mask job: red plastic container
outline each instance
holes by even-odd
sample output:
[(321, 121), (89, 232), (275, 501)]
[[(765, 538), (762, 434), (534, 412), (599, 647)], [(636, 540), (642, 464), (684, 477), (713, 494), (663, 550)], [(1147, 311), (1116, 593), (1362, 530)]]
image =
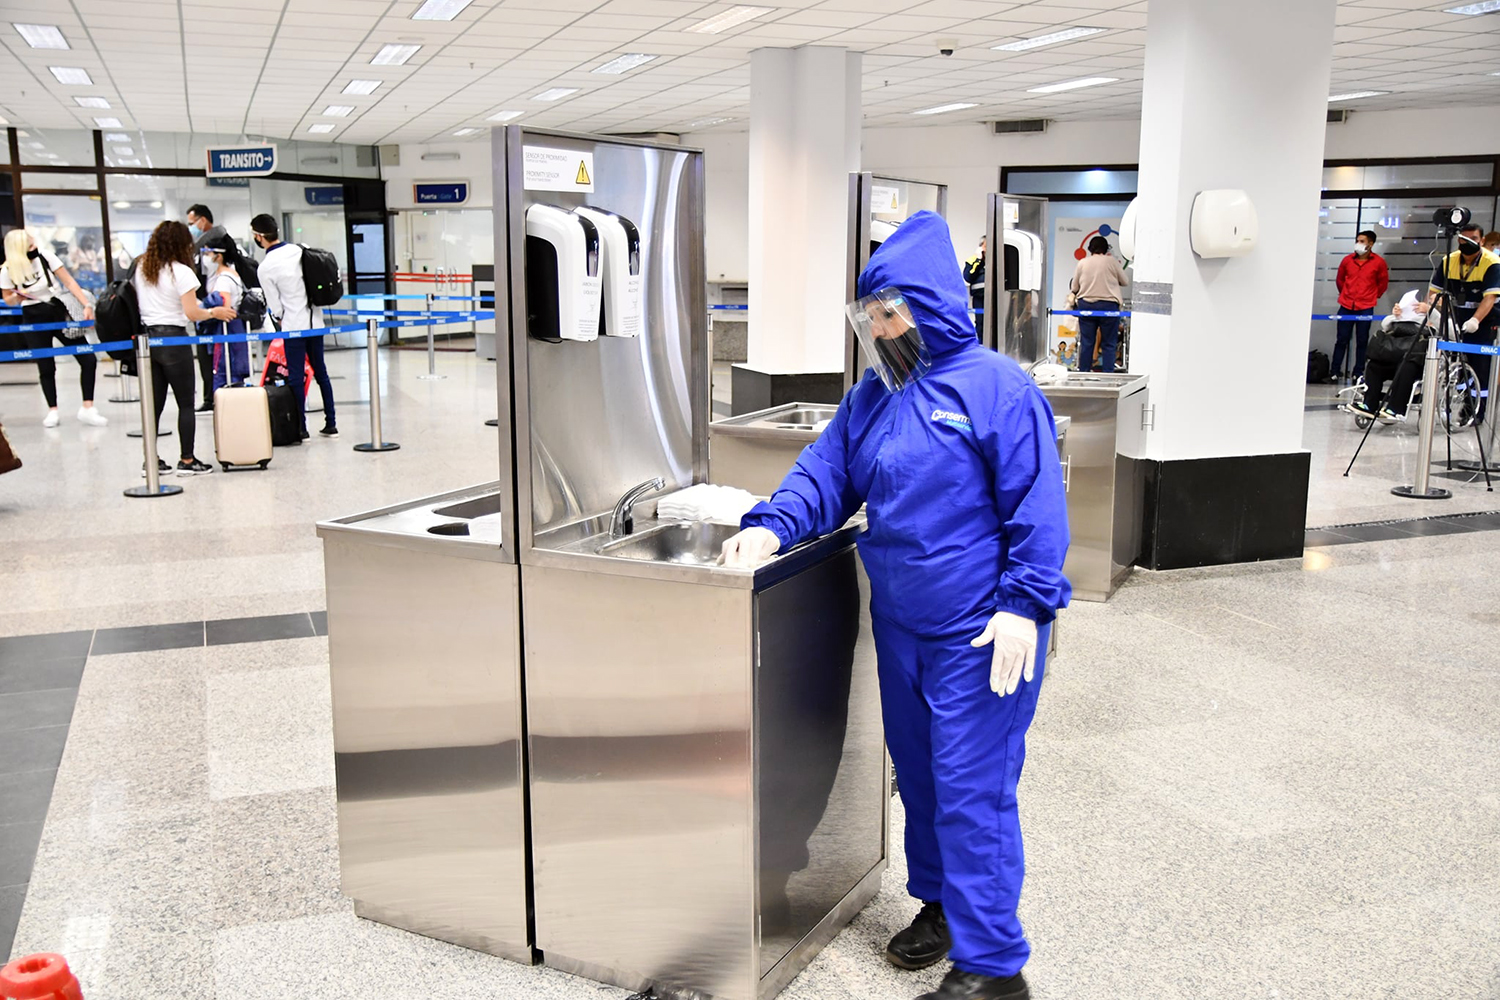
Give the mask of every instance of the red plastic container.
[(7, 1000), (84, 1000), (79, 984), (62, 955), (53, 953), (39, 953), (11, 961), (0, 970), (0, 998)]

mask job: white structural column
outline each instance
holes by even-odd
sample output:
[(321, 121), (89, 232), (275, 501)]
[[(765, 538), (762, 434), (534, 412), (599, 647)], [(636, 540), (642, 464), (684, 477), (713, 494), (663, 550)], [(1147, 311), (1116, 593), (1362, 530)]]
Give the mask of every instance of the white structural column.
[[(1302, 445), (1306, 353), (1313, 294), (1317, 227), (1336, 0), (1257, 0), (1253, 3), (1194, 0), (1151, 0), (1148, 16), (1140, 148), (1139, 210), (1130, 369), (1149, 375), (1154, 425), (1145, 438), (1145, 456), (1156, 464), (1158, 531), (1170, 532), (1185, 503), (1179, 492), (1192, 491), (1199, 506), (1219, 500), (1204, 494), (1204, 471), (1173, 467), (1206, 459), (1246, 458), (1217, 464), (1212, 472), (1226, 490), (1242, 497), (1276, 478), (1282, 491), (1300, 497), (1295, 539), (1286, 530), (1294, 511), (1220, 505), (1218, 520), (1182, 526), (1191, 531), (1256, 535), (1269, 527), (1300, 552), (1308, 464)], [(1253, 201), (1259, 220), (1258, 245), (1245, 257), (1205, 259), (1193, 253), (1189, 224), (1196, 195), (1209, 189), (1242, 189)], [(1220, 554), (1188, 559), (1190, 563), (1267, 557), (1273, 553), (1253, 544), (1239, 553), (1222, 538)], [(1288, 470), (1300, 463), (1301, 483)]]
[(762, 49), (751, 52), (751, 108), (749, 141), (749, 295), (748, 368), (767, 376), (842, 372), (848, 238), (847, 208), (850, 173), (859, 170), (861, 86), (861, 56), (841, 48), (811, 46), (792, 49)]

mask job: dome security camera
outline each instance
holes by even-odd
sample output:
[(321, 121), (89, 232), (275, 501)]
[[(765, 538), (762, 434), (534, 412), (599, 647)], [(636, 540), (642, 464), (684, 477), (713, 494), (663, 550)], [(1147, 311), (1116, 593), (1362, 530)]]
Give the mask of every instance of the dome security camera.
[(941, 56), (946, 57), (951, 57), (955, 52), (957, 45), (957, 41), (952, 39), (939, 39), (937, 43), (938, 50)]

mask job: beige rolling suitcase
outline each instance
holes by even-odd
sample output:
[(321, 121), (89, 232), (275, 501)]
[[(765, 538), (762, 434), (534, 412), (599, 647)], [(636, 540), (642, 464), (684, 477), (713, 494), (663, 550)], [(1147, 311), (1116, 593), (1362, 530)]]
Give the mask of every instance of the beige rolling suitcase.
[(236, 384), (231, 375), (229, 344), (225, 344), (222, 353), (227, 384), (214, 393), (214, 431), (216, 458), (226, 472), (235, 466), (256, 466), (265, 470), (273, 454), (270, 413), (266, 391), (264, 387)]

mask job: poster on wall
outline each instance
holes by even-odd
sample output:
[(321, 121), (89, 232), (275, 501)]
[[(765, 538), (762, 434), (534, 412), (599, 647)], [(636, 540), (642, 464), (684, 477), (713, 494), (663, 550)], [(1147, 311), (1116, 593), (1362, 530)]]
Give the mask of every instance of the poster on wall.
[[(1051, 246), (1056, 255), (1052, 271), (1052, 286), (1049, 293), (1049, 307), (1053, 310), (1065, 310), (1076, 262), (1087, 256), (1087, 245), (1094, 236), (1104, 236), (1109, 243), (1112, 253), (1124, 262), (1119, 250), (1119, 235), (1120, 217), (1059, 217), (1054, 220)], [(1077, 348), (1078, 328), (1076, 316), (1051, 316), (1049, 351), (1050, 359), (1071, 369), (1077, 367)]]

